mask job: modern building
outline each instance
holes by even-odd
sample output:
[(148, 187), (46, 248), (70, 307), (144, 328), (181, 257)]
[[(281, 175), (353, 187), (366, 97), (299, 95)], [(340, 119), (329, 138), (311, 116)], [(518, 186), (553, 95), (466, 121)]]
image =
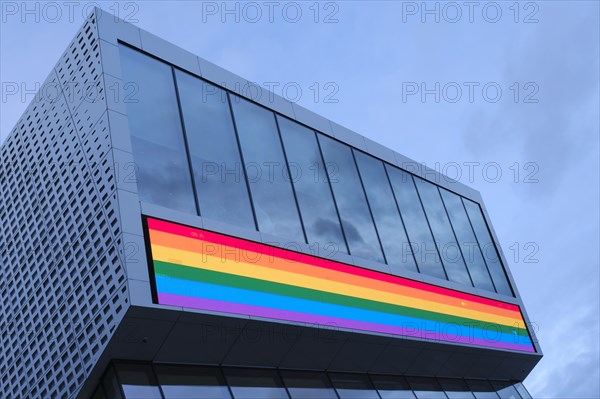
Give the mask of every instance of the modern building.
[(145, 31), (96, 9), (84, 24), (0, 149), (0, 316), (0, 390), (2, 398), (164, 399), (187, 398), (530, 398), (522, 382), (543, 355), (479, 193), (370, 140), (259, 87)]

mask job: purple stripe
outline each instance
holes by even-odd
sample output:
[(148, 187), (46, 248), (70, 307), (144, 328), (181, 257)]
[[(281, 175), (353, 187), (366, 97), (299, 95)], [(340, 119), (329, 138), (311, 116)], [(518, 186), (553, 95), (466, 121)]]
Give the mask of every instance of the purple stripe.
[(158, 303), (160, 304), (221, 312), (262, 317), (273, 319), (298, 322), (314, 325), (319, 325), (329, 328), (334, 327), (391, 334), (422, 339), (429, 339), (437, 341), (475, 345), (526, 352), (535, 352), (532, 346), (498, 341), (492, 341), (460, 335), (421, 330), (339, 318), (304, 313), (222, 301), (158, 292)]

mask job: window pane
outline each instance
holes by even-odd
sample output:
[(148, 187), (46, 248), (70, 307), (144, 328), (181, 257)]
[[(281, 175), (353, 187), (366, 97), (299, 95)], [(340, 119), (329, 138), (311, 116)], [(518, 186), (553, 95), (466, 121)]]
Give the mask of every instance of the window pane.
[(484, 380), (467, 380), (469, 387), (473, 392), (475, 398), (480, 399), (497, 399), (499, 398), (495, 391), (489, 382)]
[(140, 199), (147, 202), (194, 214), (196, 210), (187, 158), (172, 73), (170, 66), (124, 46), (120, 46), (121, 63), (125, 88), (132, 88), (131, 100), (126, 100), (128, 113), (128, 117)]
[(340, 399), (379, 399), (378, 395), (371, 383), (366, 375), (333, 373), (330, 373), (331, 380), (338, 394)]
[(465, 381), (460, 379), (451, 379), (439, 378), (438, 380), (442, 388), (445, 392), (447, 397), (451, 399), (471, 399), (475, 398), (468, 387)]
[(104, 393), (104, 391), (101, 385), (99, 385), (94, 393), (91, 397), (91, 399), (107, 399)]
[(401, 267), (411, 271), (417, 272), (417, 270), (410, 245), (406, 236), (404, 228), (386, 173), (384, 165), (380, 160), (358, 151), (354, 151), (361, 177), (376, 225), (388, 264)]
[(293, 179), (299, 206), (307, 237), (309, 243), (318, 243), (324, 246), (331, 244), (335, 245), (337, 251), (348, 252), (343, 236), (338, 215), (335, 206), (318, 145), (315, 133), (311, 130), (286, 118), (278, 117), (278, 121), (290, 169), (290, 173)]
[(492, 384), (496, 390), (498, 395), (501, 399), (521, 399), (521, 397), (517, 391), (514, 386), (503, 384), (499, 386), (493, 382), (492, 383)]
[(440, 188), (443, 200), (459, 243), (461, 245), (463, 257), (466, 263), (475, 287), (484, 289), (490, 291), (495, 291), (482, 255), (477, 245), (477, 241), (474, 234), (461, 199), (459, 196), (447, 190)]
[(285, 385), (292, 399), (337, 399), (337, 395), (332, 387), (326, 374), (314, 372), (292, 371), (282, 371), (281, 375)]
[(184, 72), (177, 71), (176, 74), (184, 122), (194, 174), (201, 216), (250, 229), (256, 229), (250, 203), (239, 150), (227, 97), (224, 91)]
[(149, 365), (139, 364), (117, 364), (116, 368), (119, 380), (121, 384), (126, 399), (162, 399), (162, 396), (158, 387), (154, 380), (152, 370)]
[(229, 385), (235, 399), (288, 399), (288, 395), (279, 378), (274, 370), (254, 369), (225, 369), (224, 371)]
[(240, 142), (258, 225), (260, 231), (301, 242), (305, 242), (297, 207), (274, 115), (271, 111), (233, 95), (231, 99), (235, 122)]
[(230, 399), (231, 396), (223, 378), (219, 368), (206, 367), (156, 365), (155, 368), (158, 380), (166, 399), (195, 399), (199, 398), (214, 399)]
[(478, 204), (468, 200), (463, 200), (483, 254), (496, 289), (500, 293), (506, 295), (513, 296), (513, 294), (496, 249), (485, 221), (481, 209)]
[(420, 272), (426, 274), (445, 279), (446, 278), (439, 255), (438, 253), (419, 198), (411, 175), (397, 168), (386, 165), (394, 193), (408, 234), (408, 238), (412, 245)]
[(442, 390), (442, 389), (435, 379), (431, 378), (413, 377), (408, 377), (407, 379), (417, 398), (420, 399), (446, 399), (446, 396)]
[(414, 180), (419, 193), (439, 252), (449, 280), (465, 285), (472, 286), (461, 252), (457, 243), (439, 192), (437, 186), (422, 179), (414, 177)]
[(113, 366), (109, 366), (104, 375), (103, 380), (103, 385), (106, 396), (110, 399), (122, 399), (122, 395), (120, 389)]
[(520, 395), (523, 399), (532, 399), (531, 395), (529, 394), (527, 390), (522, 383), (518, 383), (514, 385), (514, 386)]
[(400, 376), (371, 376), (371, 380), (380, 395), (381, 399), (414, 399), (415, 397), (407, 382)]
[(323, 135), (318, 134), (320, 144), (331, 184), (340, 214), (345, 235), (352, 255), (363, 258), (383, 262), (384, 260), (380, 245), (354, 160), (351, 148), (344, 144)]

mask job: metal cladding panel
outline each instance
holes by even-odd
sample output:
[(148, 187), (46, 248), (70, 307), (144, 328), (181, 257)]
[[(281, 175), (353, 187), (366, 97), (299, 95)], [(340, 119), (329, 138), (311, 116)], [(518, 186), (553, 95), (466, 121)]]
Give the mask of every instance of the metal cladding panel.
[(154, 301), (159, 304), (321, 326), (328, 326), (351, 331), (390, 335), (404, 338), (519, 352), (536, 353), (519, 306), (474, 295), (288, 250), (153, 218), (146, 218), (151, 271), (154, 279)]
[(0, 303), (1, 334), (0, 341), (0, 391), (5, 398), (66, 398), (76, 396), (128, 308), (128, 296), (123, 258), (123, 245), (117, 198), (99, 41), (95, 12), (85, 22), (26, 111), (0, 149), (0, 293), (3, 299)]

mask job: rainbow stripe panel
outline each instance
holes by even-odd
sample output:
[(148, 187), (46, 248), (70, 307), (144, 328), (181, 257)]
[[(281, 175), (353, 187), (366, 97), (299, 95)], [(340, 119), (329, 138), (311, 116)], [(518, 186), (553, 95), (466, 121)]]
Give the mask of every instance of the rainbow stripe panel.
[(535, 352), (522, 315), (518, 306), (502, 302), (304, 254), (148, 217), (147, 222), (149, 243), (155, 280), (155, 301), (160, 304), (318, 325), (336, 328), (348, 329), (449, 343), (457, 343), (504, 350)]

